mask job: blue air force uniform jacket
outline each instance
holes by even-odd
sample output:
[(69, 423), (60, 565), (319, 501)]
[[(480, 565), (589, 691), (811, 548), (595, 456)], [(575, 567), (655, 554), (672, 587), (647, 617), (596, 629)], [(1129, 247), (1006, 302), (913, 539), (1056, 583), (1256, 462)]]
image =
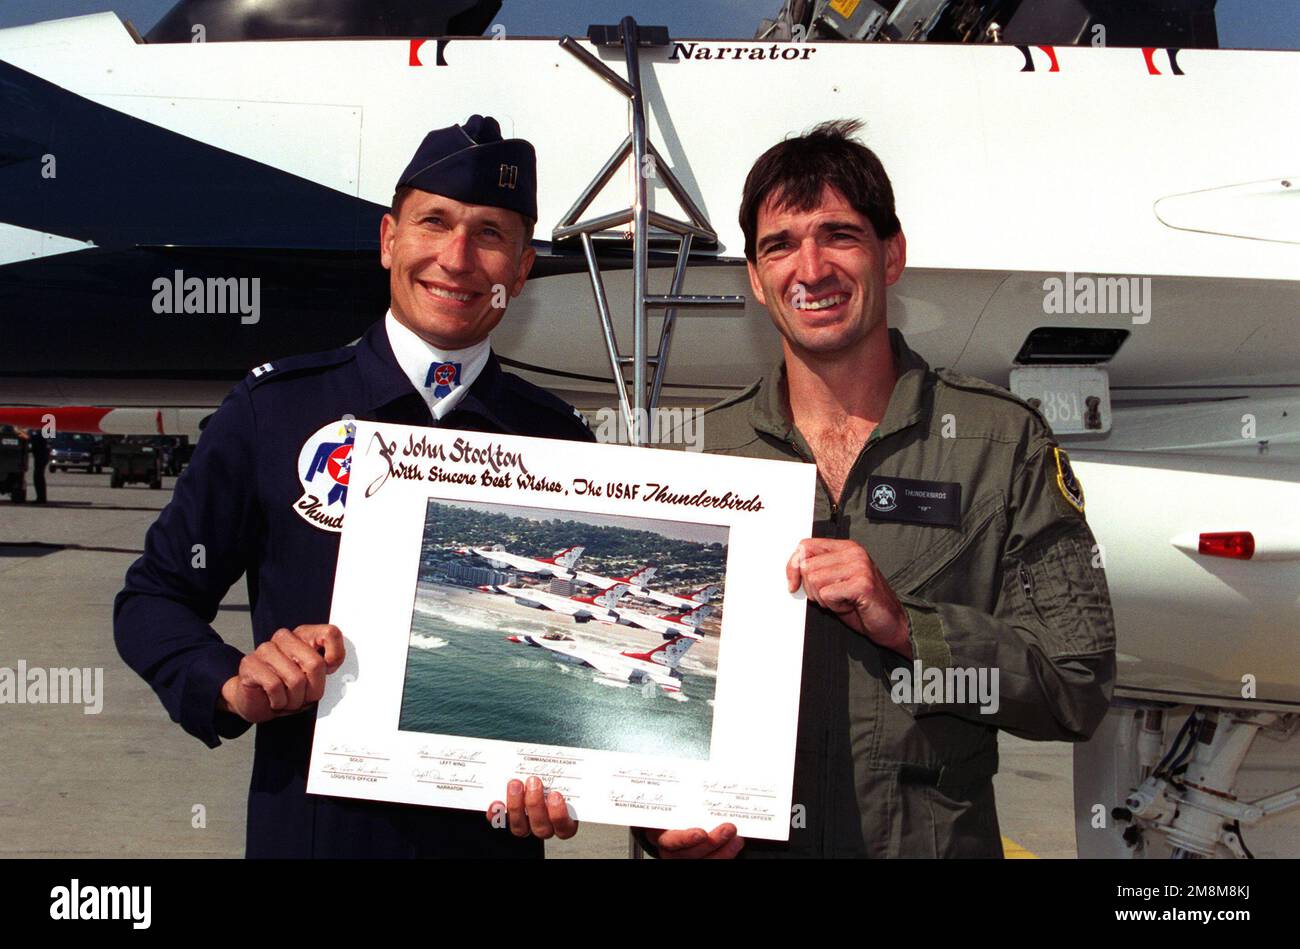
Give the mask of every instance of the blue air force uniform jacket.
[[(114, 608), (115, 639), (123, 659), (151, 684), (174, 721), (212, 748), (247, 731), (249, 723), (217, 708), (221, 685), (237, 673), (242, 651), (222, 641), (210, 625), (227, 590), (246, 574), (255, 644), (262, 644), (279, 628), (328, 622), (339, 534), (324, 527), (342, 506), (346, 453), (299, 463), (305, 443), (326, 443), (342, 417), (429, 426), (433, 415), (396, 362), (381, 320), (355, 346), (282, 360), (261, 367), (234, 388), (210, 420), (171, 501), (148, 532), (143, 556), (130, 567)], [(477, 856), (541, 857), (542, 843), (493, 828), (480, 813), (306, 795), (306, 775), (315, 716), (311, 710), (258, 725), (248, 808), (247, 855), (252, 858)], [(595, 440), (583, 421), (567, 403), (503, 370), (493, 354), (458, 406), (440, 421), (439, 427), (574, 440)]]

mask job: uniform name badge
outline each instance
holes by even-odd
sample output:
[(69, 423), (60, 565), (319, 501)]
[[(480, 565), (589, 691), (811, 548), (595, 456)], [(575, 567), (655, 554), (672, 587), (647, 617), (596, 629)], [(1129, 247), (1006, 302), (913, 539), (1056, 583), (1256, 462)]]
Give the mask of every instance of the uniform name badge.
[(891, 521), (957, 527), (961, 526), (961, 487), (959, 483), (922, 480), (883, 476), (870, 476), (867, 487), (867, 516), (870, 521)]

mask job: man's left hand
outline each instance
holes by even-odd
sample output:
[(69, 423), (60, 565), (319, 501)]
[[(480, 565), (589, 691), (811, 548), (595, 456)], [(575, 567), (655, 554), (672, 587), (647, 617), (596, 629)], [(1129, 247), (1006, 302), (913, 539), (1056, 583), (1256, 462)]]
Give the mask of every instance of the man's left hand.
[(801, 582), (809, 599), (833, 612), (848, 626), (880, 646), (912, 659), (910, 633), (906, 611), (864, 548), (852, 540), (809, 538), (800, 542), (786, 566), (790, 592), (798, 591)]
[(487, 816), (489, 821), (495, 821), (504, 812), (509, 829), (516, 837), (534, 836), (544, 840), (553, 837), (568, 839), (575, 835), (578, 829), (578, 822), (571, 817), (562, 794), (555, 791), (546, 794), (540, 778), (534, 776), (529, 778), (526, 784), (516, 779), (508, 783), (505, 803), (496, 800), (488, 807)]

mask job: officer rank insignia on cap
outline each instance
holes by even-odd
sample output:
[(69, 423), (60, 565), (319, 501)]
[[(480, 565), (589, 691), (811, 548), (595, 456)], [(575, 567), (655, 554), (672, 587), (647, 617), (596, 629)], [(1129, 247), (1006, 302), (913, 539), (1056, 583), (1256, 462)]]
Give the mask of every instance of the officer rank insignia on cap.
[(427, 134), (398, 181), (398, 187), (410, 187), (451, 198), (464, 203), (498, 207), (514, 211), (534, 222), (538, 215), (536, 199), (536, 156), (534, 147), (525, 139), (503, 138), (498, 121), (492, 117), (475, 114), (463, 124), (435, 130)]
[(1062, 495), (1070, 505), (1080, 513), (1084, 513), (1084, 492), (1070, 465), (1067, 453), (1059, 447), (1053, 447), (1056, 465), (1056, 483)]

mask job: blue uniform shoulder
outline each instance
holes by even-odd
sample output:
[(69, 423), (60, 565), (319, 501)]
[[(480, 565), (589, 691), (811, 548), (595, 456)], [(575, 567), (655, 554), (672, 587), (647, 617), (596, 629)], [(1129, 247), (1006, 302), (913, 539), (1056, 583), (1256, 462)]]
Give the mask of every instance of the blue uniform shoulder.
[(285, 357), (268, 362), (252, 369), (244, 381), (252, 389), (284, 379), (297, 378), (316, 372), (325, 371), (350, 362), (355, 358), (356, 350), (355, 345), (348, 345), (331, 350)]
[(573, 406), (545, 389), (529, 382), (514, 374), (502, 371), (500, 383), (514, 396), (531, 404), (530, 408), (535, 411), (540, 410), (564, 437), (582, 440), (594, 440), (587, 419)]

